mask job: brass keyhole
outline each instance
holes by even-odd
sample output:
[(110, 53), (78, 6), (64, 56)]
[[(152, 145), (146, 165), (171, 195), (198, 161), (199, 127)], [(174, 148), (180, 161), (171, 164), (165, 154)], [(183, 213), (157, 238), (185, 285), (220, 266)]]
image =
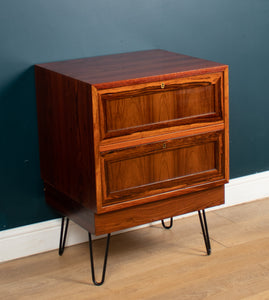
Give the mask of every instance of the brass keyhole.
[(166, 147), (166, 143), (163, 143), (163, 149), (167, 148)]
[(164, 89), (165, 88), (165, 84), (163, 83), (161, 83), (161, 88)]

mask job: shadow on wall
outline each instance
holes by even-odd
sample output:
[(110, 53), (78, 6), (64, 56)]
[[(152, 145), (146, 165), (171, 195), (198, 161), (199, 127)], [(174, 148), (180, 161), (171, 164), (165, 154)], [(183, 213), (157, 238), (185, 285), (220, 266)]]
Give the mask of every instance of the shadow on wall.
[(47, 206), (44, 200), (42, 182), (40, 177), (38, 143), (35, 88), (34, 70), (34, 66), (31, 66), (0, 90), (1, 107), (0, 114), (0, 129), (1, 133), (0, 146), (0, 212), (0, 230), (46, 220), (50, 218), (55, 218), (56, 216)]

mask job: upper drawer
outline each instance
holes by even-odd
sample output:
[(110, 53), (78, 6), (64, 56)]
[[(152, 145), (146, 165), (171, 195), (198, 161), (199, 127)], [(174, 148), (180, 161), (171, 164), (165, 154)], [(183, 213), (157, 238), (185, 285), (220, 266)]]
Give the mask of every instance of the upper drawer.
[(222, 73), (213, 73), (204, 75), (178, 79), (161, 82), (157, 82), (140, 85), (99, 91), (100, 117), (101, 137), (102, 139), (130, 134), (136, 132), (151, 130), (194, 123), (211, 122), (222, 119), (223, 95), (223, 87)]

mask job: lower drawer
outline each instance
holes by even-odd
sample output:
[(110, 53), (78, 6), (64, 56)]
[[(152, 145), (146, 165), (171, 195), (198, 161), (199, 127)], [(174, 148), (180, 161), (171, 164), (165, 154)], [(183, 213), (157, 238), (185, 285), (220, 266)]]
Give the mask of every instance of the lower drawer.
[(103, 206), (135, 200), (149, 198), (164, 193), (175, 191), (182, 193), (182, 191), (198, 185), (205, 184), (225, 178), (224, 169), (224, 140), (223, 131), (217, 131), (208, 133), (179, 138), (172, 139), (124, 149), (120, 149), (101, 154), (102, 160), (102, 164)]

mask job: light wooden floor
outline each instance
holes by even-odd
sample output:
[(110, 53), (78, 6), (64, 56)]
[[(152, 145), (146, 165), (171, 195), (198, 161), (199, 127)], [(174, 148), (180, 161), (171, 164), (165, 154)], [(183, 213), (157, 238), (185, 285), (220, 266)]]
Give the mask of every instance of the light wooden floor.
[[(0, 265), (0, 299), (105, 299), (218, 299), (269, 299), (269, 198), (208, 213), (207, 217), (212, 247), (213, 251), (211, 256), (206, 256), (198, 216), (177, 220), (171, 230), (163, 230), (161, 224), (111, 237), (106, 280), (104, 285), (100, 287), (93, 286), (90, 282), (90, 271), (88, 245), (83, 244), (67, 248), (63, 256), (59, 257), (55, 251), (9, 262)], [(96, 256), (97, 274), (101, 274), (98, 265), (102, 264), (105, 241), (99, 240), (94, 242)]]

